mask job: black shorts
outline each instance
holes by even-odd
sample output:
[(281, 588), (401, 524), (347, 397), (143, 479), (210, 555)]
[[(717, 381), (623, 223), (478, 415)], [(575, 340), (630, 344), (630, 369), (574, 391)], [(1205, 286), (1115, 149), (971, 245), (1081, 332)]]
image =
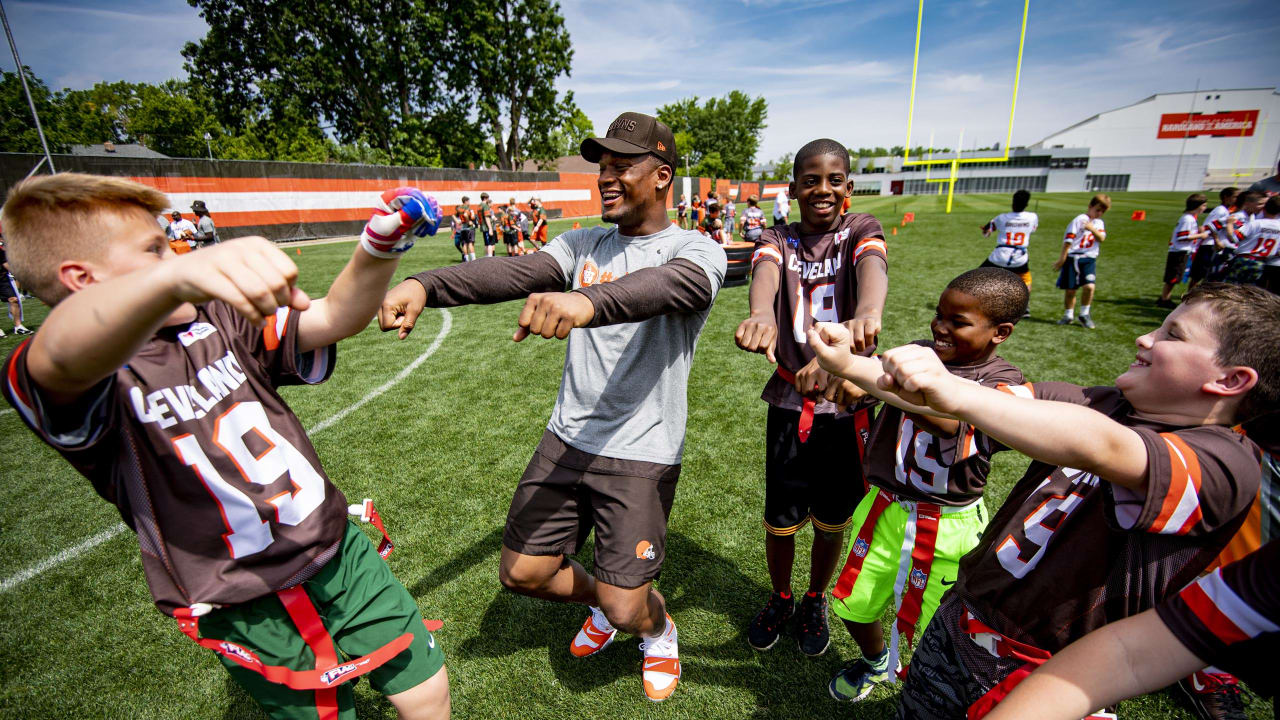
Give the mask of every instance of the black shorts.
[(496, 246), (496, 235), (489, 233), (483, 233), (483, 241), (485, 246)]
[(474, 243), (474, 229), (469, 227), (465, 228), (459, 228), (455, 230), (454, 239), (456, 245), (462, 245)]
[(6, 272), (0, 271), (0, 301), (6, 302), (17, 297), (18, 294), (13, 284), (11, 276)]
[(806, 442), (801, 443), (798, 434), (801, 412), (769, 405), (766, 426), (766, 483), (764, 525), (769, 534), (781, 536), (793, 535), (811, 519), (816, 529), (832, 532), (841, 531), (849, 525), (854, 511), (866, 491), (857, 445), (859, 441), (856, 416), (837, 417), (829, 414), (815, 416), (811, 433)]
[(1009, 271), (1020, 276), (1029, 272), (1029, 263), (1025, 262), (1020, 265), (1012, 267), (1008, 267), (996, 264), (987, 259), (979, 266), (983, 268), (988, 267), (998, 267)]
[(1057, 284), (1057, 288), (1065, 290), (1073, 290), (1085, 285), (1096, 283), (1096, 266), (1097, 258), (1080, 256), (1075, 258), (1069, 256), (1061, 269)]
[(522, 554), (538, 556), (569, 556), (581, 549), (591, 530), (595, 529), (594, 574), (600, 581), (620, 587), (635, 588), (658, 577), (665, 557), (666, 530), (681, 466), (602, 457), (571, 447), (547, 430), (515, 489), (503, 536), (503, 546)]
[(504, 233), (504, 244), (513, 246), (518, 244), (519, 239), (519, 235), (516, 233)]
[(1217, 255), (1217, 249), (1215, 245), (1211, 244), (1210, 245), (1202, 246), (1196, 250), (1193, 256), (1190, 271), (1190, 279), (1198, 282), (1206, 279), (1209, 275), (1215, 265), (1215, 259)]
[(1164, 283), (1177, 283), (1181, 282), (1186, 266), (1189, 251), (1169, 251), (1167, 255), (1163, 277)]
[(1263, 272), (1261, 286), (1265, 289), (1274, 294), (1280, 294), (1280, 265), (1265, 265)]

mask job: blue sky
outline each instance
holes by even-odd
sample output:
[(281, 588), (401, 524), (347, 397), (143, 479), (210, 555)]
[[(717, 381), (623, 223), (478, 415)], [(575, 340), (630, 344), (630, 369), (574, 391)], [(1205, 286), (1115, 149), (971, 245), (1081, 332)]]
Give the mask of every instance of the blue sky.
[[(571, 91), (600, 131), (622, 110), (653, 111), (657, 106), (692, 94), (705, 98), (737, 89), (767, 98), (770, 112), (757, 161), (772, 159), (816, 137), (829, 136), (853, 146), (896, 145), (905, 140), (916, 4), (905, 0), (721, 0), (612, 3), (595, 0), (561, 0), (574, 45), (573, 74), (557, 84)], [(1180, 0), (1032, 0), (1014, 130), (1014, 144), (1027, 144), (1100, 111), (1128, 104), (1154, 93), (1202, 88), (1275, 87), (1280, 84), (1280, 4), (1271, 0), (1219, 0), (1211, 3)], [(158, 81), (184, 75), (180, 50), (185, 42), (200, 39), (206, 28), (196, 11), (180, 0), (56, 1), (11, 0), (5, 5), (24, 62), (54, 88), (85, 88), (100, 80)], [(1022, 6), (1019, 0), (926, 0), (912, 143), (955, 147), (962, 131), (966, 147), (1004, 142)], [(12, 70), (12, 58), (2, 53), (0, 67)]]

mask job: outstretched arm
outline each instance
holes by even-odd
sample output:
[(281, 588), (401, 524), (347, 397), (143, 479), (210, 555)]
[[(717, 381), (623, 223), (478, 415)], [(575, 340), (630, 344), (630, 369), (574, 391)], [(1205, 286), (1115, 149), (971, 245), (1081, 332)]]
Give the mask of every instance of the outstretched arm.
[(263, 238), (245, 238), (191, 254), (173, 255), (158, 228), (152, 241), (155, 260), (142, 268), (110, 280), (88, 284), (56, 305), (34, 338), (26, 356), (31, 380), (56, 403), (71, 402), (126, 363), (185, 302), (197, 303), (215, 299), (224, 300), (253, 324), (260, 325), (280, 306), (289, 306), (305, 311), (311, 302), (296, 286), (297, 268), (284, 253)]
[(878, 380), (878, 385), (910, 402), (927, 406), (939, 413), (964, 420), (1006, 446), (1042, 462), (1080, 469), (1144, 495), (1147, 489), (1148, 454), (1145, 443), (1135, 431), (1090, 408), (1069, 403), (1025, 398), (962, 380), (948, 372), (932, 349), (908, 345), (891, 349), (883, 354), (884, 375)]
[(1074, 720), (1118, 701), (1163, 687), (1207, 665), (1173, 635), (1154, 610), (1147, 611), (1105, 626), (1067, 647), (1026, 678), (986, 716), (988, 720), (1015, 720), (1032, 717), (1048, 720)]
[(417, 318), (425, 307), (450, 307), (468, 304), (487, 304), (516, 299), (542, 292), (563, 291), (567, 284), (567, 279), (558, 261), (545, 251), (532, 254), (499, 258), (485, 258), (455, 266), (422, 272), (403, 281), (388, 291), (378, 310), (379, 327), (385, 332), (397, 328), (399, 339), (405, 339), (412, 330)]
[(777, 362), (775, 353), (778, 330), (775, 317), (774, 304), (780, 284), (781, 268), (776, 262), (761, 260), (754, 265), (749, 293), (749, 317), (740, 324), (735, 333), (735, 344), (744, 351), (764, 354), (771, 364)]

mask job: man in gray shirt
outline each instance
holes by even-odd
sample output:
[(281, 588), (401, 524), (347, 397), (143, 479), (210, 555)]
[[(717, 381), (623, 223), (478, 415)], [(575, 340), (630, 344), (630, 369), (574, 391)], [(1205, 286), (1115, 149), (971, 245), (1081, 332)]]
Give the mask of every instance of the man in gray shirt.
[(205, 247), (220, 242), (217, 232), (204, 200), (195, 200), (191, 207), (197, 218), (195, 239), (197, 248)]
[[(617, 117), (604, 138), (589, 138), (580, 145), (583, 158), (598, 163), (602, 219), (615, 225), (568, 231), (531, 255), (483, 260), (421, 273), (390, 290), (379, 312), (380, 327), (406, 337), (423, 308), (499, 302), (527, 296), (513, 340), (535, 335), (569, 339), (561, 387), (546, 431), (515, 491), (504, 532), (500, 579), (509, 590), (538, 598), (589, 605), (592, 612), (569, 647), (572, 654), (582, 658), (604, 650), (619, 630), (642, 636), (643, 686), (648, 699), (661, 702), (673, 692), (680, 676), (676, 626), (665, 611), (665, 600), (652, 586), (664, 560), (667, 522), (680, 469), (687, 413), (687, 380), (697, 341), (726, 271), (726, 256), (716, 242), (671, 224), (665, 206), (677, 161), (672, 130), (648, 115), (628, 112)], [(596, 534), (594, 576), (571, 558), (593, 528)]]

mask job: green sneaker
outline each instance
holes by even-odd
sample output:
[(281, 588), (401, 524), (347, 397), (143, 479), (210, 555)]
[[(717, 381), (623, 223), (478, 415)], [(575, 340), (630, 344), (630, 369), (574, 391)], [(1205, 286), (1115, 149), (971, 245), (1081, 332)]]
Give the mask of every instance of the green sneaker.
[(831, 680), (828, 687), (830, 696), (838, 701), (859, 701), (865, 698), (872, 690), (876, 684), (889, 681), (889, 671), (886, 658), (886, 666), (878, 671), (862, 657), (845, 665)]

